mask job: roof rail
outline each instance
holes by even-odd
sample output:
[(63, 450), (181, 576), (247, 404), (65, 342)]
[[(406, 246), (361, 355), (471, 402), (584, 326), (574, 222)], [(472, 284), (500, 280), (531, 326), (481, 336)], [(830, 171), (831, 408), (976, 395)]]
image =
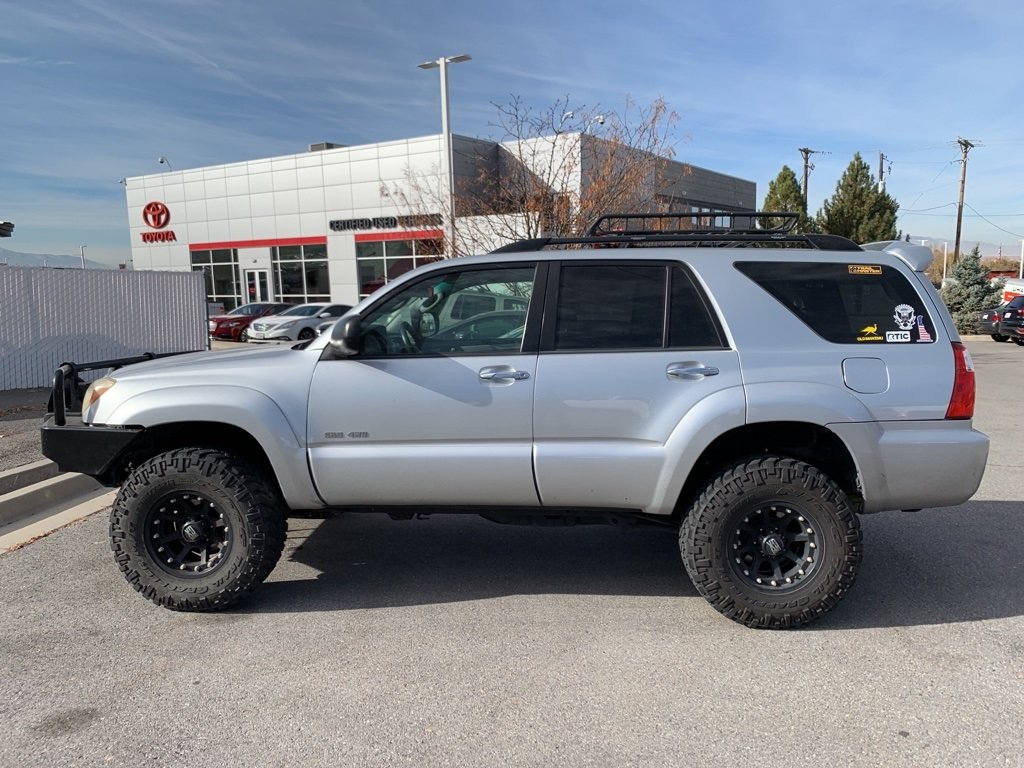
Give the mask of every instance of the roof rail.
[(793, 232), (800, 214), (787, 212), (736, 211), (722, 212), (649, 214), (609, 214), (599, 217), (582, 236), (534, 238), (510, 243), (491, 252), (498, 253), (538, 251), (550, 246), (633, 247), (662, 247), (676, 245), (715, 247), (739, 247), (790, 246), (835, 251), (860, 251), (860, 246), (845, 237), (826, 234), (802, 234)]

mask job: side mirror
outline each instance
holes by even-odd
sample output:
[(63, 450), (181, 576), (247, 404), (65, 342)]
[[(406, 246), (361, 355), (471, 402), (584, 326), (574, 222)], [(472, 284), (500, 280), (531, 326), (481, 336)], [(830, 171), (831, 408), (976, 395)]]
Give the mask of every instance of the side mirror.
[(331, 330), (330, 346), (341, 356), (350, 357), (358, 354), (361, 340), (361, 317), (356, 314), (349, 314), (334, 324)]

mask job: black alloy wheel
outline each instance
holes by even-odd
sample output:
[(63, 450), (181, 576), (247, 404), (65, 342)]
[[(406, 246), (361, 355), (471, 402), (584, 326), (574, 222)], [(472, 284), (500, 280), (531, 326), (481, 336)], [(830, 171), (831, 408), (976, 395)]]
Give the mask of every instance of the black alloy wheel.
[(230, 527), (223, 511), (214, 501), (201, 493), (171, 493), (160, 499), (150, 508), (144, 523), (144, 532), (148, 553), (155, 563), (166, 572), (183, 577), (200, 576), (214, 571), (224, 563), (232, 544)]
[(757, 506), (736, 523), (728, 551), (737, 576), (762, 589), (776, 591), (786, 591), (813, 574), (819, 556), (824, 554), (820, 546), (816, 523), (805, 510), (799, 510), (782, 503)]

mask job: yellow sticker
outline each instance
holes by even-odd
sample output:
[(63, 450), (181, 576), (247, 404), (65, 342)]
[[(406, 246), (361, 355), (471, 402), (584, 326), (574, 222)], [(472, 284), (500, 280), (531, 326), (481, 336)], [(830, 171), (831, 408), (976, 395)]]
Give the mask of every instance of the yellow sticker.
[(854, 275), (882, 275), (882, 267), (878, 265), (872, 265), (850, 264), (848, 266), (849, 274)]

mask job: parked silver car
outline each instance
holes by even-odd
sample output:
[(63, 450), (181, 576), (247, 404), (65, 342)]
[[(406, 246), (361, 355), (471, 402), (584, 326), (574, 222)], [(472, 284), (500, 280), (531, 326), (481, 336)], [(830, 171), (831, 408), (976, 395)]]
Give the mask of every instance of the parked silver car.
[(300, 341), (314, 338), (317, 326), (329, 319), (337, 319), (351, 309), (351, 305), (322, 303), (309, 303), (295, 306), (279, 314), (263, 317), (253, 322), (249, 328), (248, 341), (254, 343)]
[(66, 471), (83, 472), (120, 489), (111, 513), (110, 537), (117, 564), (133, 587), (154, 602), (175, 610), (210, 611), (233, 604), (260, 585), (282, 554), (288, 514), (374, 508), (402, 520), (438, 512), (477, 513), (497, 522), (549, 525), (598, 522), (675, 527), (683, 563), (698, 591), (723, 615), (751, 627), (784, 628), (808, 623), (832, 609), (853, 586), (862, 558), (861, 514), (961, 504), (977, 490), (985, 467), (989, 439), (973, 428), (975, 370), (947, 310), (927, 278), (931, 249), (901, 241), (858, 246), (845, 238), (764, 228), (795, 214), (733, 214), (728, 227), (711, 226), (698, 215), (604, 217), (586, 237), (518, 242), (488, 255), (438, 262), (406, 274), (357, 305), (327, 333), (305, 344), (155, 359), (132, 358), (85, 388), (78, 373), (112, 364), (63, 365), (55, 377), (52, 414), (42, 428), (43, 452)]

